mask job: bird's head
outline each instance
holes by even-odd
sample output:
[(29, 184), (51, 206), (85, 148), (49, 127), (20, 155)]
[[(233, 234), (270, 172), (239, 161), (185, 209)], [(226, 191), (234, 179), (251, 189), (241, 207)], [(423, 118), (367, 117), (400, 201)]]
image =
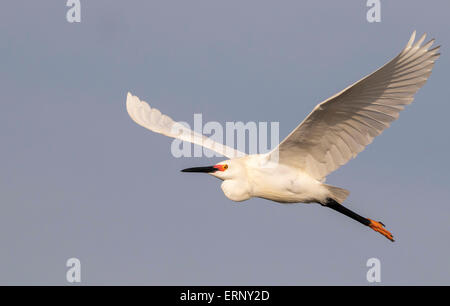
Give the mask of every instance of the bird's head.
[(243, 201), (249, 199), (251, 196), (250, 187), (248, 183), (246, 163), (244, 159), (238, 158), (239, 159), (227, 160), (212, 166), (188, 168), (181, 171), (184, 172), (200, 172), (207, 173), (220, 179), (223, 180), (221, 187), (225, 195), (230, 199), (234, 201)]
[(183, 172), (198, 172), (207, 173), (218, 178), (222, 180), (226, 180), (231, 179), (242, 177), (245, 175), (245, 170), (243, 166), (240, 161), (234, 160), (226, 160), (212, 166), (197, 167), (189, 168), (181, 170)]

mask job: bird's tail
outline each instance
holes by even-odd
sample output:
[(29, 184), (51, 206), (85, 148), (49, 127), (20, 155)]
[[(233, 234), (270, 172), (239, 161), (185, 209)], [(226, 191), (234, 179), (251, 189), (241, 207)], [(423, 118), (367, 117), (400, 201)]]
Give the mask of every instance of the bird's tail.
[(330, 194), (329, 195), (328, 197), (331, 198), (337, 202), (341, 204), (343, 203), (348, 196), (350, 192), (348, 190), (341, 188), (325, 184), (323, 184), (328, 190)]

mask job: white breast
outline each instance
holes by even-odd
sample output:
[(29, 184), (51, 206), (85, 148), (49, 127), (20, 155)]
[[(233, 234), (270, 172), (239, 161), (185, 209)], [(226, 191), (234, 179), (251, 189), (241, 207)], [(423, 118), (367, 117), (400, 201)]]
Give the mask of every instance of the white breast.
[(238, 202), (250, 199), (252, 197), (249, 186), (248, 182), (247, 182), (243, 180), (224, 180), (221, 185), (221, 187), (226, 197), (233, 201), (237, 201)]
[(248, 162), (247, 172), (251, 196), (263, 198), (283, 203), (294, 203), (301, 202), (305, 203), (321, 201), (325, 199), (327, 195), (327, 191), (323, 184), (300, 170), (279, 164), (262, 166), (260, 163)]

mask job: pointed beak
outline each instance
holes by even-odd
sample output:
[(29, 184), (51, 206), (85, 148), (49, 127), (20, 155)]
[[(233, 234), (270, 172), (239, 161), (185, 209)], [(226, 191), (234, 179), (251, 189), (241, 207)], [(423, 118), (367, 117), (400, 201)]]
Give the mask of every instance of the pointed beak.
[(218, 169), (216, 167), (212, 166), (207, 166), (203, 167), (199, 167), (187, 168), (180, 171), (183, 172), (195, 172), (208, 173), (212, 173), (217, 171)]

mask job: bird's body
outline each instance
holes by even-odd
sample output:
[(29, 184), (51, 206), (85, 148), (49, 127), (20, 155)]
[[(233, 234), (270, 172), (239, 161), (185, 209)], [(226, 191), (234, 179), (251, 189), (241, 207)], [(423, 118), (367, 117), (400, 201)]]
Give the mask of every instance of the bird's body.
[(213, 166), (183, 169), (184, 172), (206, 172), (224, 181), (221, 186), (225, 196), (234, 201), (243, 201), (253, 197), (258, 197), (281, 203), (318, 203), (344, 214), (382, 234), (393, 241), (393, 236), (385, 229), (383, 224), (363, 217), (346, 208), (342, 204), (349, 194), (347, 190), (329, 185), (323, 183), (327, 175), (346, 163), (360, 152), (393, 121), (397, 119), (401, 110), (413, 101), (414, 95), (426, 82), (439, 55), (439, 47), (430, 49), (434, 39), (424, 44), (425, 34), (415, 43), (415, 31), (404, 49), (396, 57), (376, 71), (372, 73), (316, 106), (310, 114), (272, 151), (266, 154), (247, 155), (232, 148), (225, 146), (176, 123), (170, 118), (129, 93), (127, 97), (127, 110), (132, 119), (137, 123), (155, 132), (205, 147), (230, 158)]
[[(235, 159), (231, 161), (224, 161), (229, 167), (238, 168), (241, 174), (234, 176), (239, 178), (224, 179), (221, 186), (224, 193), (230, 200), (237, 201), (243, 201), (253, 197), (257, 197), (281, 203), (308, 203), (315, 202), (324, 203), (326, 199), (332, 196), (326, 185), (311, 177), (306, 173), (299, 169), (274, 162), (268, 161), (267, 154), (254, 154)], [(220, 172), (214, 172), (210, 174), (223, 180)]]

